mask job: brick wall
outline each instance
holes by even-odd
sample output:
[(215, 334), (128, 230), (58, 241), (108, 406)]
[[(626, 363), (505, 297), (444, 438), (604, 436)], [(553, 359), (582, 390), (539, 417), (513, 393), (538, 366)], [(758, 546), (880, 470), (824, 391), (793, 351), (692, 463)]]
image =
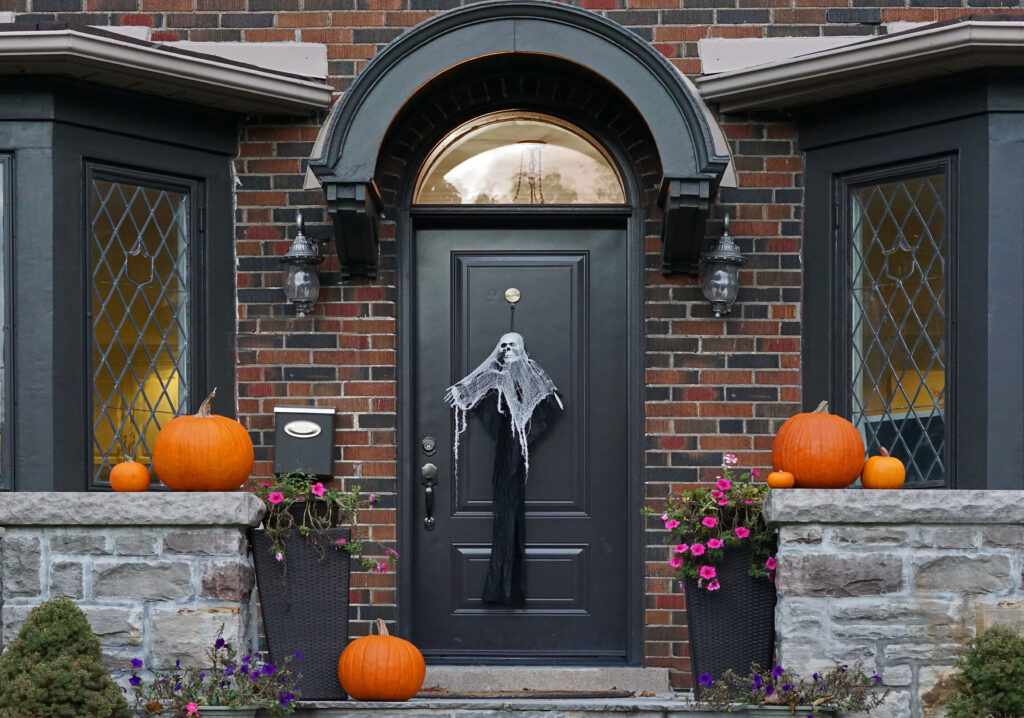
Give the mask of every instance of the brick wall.
[[(781, 420), (796, 411), (800, 400), (800, 346), (802, 159), (795, 147), (794, 127), (779, 116), (736, 115), (720, 118), (733, 149), (740, 187), (721, 191), (710, 233), (718, 234), (723, 212), (733, 215), (732, 231), (747, 258), (737, 307), (727, 320), (713, 320), (693, 277), (663, 277), (657, 269), (658, 238), (648, 237), (646, 296), (647, 346), (646, 456), (649, 505), (659, 509), (669, 492), (713, 476), (726, 450), (739, 455), (742, 465), (767, 467), (772, 436)], [(395, 292), (393, 225), (383, 226), (382, 270), (378, 280), (354, 279), (341, 285), (333, 257), (322, 265), (323, 292), (312, 316), (299, 319), (282, 302), (279, 258), (294, 233), (294, 211), (302, 209), (310, 235), (329, 236), (322, 194), (301, 190), (305, 162), (323, 116), (294, 120), (252, 117), (242, 130), (237, 169), (236, 251), (238, 259), (238, 412), (257, 442), (257, 477), (271, 473), (272, 410), (275, 404), (313, 402), (338, 408), (336, 476), (378, 493), (382, 501), (363, 517), (373, 537), (387, 542), (395, 538)], [(150, 26), (155, 40), (278, 42), (297, 41), (326, 44), (331, 83), (341, 92), (382, 45), (433, 14), (463, 4), (457, 0), (0, 0), (0, 10), (13, 10), (26, 20)], [(685, 73), (698, 74), (697, 40), (709, 37), (733, 38), (876, 34), (891, 21), (937, 21), (970, 13), (1019, 12), (1024, 0), (582, 0), (582, 6), (609, 16), (649, 41)], [(658, 525), (651, 523), (647, 536), (647, 664), (671, 667), (677, 687), (689, 686), (684, 597), (672, 579)], [(353, 578), (354, 634), (366, 631), (370, 617), (394, 614), (394, 575), (357, 575)]]

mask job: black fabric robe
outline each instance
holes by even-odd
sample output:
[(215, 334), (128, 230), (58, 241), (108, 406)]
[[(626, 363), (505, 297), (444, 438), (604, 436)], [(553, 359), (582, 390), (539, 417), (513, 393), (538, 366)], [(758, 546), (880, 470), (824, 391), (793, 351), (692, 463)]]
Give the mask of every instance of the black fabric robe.
[[(525, 548), (525, 464), (519, 444), (512, 431), (510, 415), (498, 412), (496, 394), (492, 391), (479, 406), (479, 415), (484, 425), (496, 441), (492, 480), (492, 502), (493, 520), (490, 562), (482, 596), (484, 602), (523, 607), (525, 599), (524, 588), (523, 559)], [(549, 395), (534, 410), (528, 432), (528, 446), (533, 447), (560, 414), (559, 407), (553, 396)]]

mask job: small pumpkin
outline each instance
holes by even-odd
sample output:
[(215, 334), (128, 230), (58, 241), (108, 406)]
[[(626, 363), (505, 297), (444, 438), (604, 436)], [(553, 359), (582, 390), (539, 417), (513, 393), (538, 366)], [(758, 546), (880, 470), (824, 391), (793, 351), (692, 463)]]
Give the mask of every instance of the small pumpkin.
[(379, 701), (405, 701), (414, 696), (421, 688), (425, 675), (426, 667), (422, 654), (413, 644), (403, 639), (389, 635), (383, 619), (377, 618), (378, 635), (363, 636), (349, 643), (339, 658), (338, 675), (343, 688), (354, 700)]
[(793, 474), (796, 488), (842, 488), (852, 483), (859, 477), (864, 466), (865, 447), (860, 434), (854, 425), (844, 418), (829, 414), (827, 401), (823, 401), (813, 412), (797, 414), (786, 421), (777, 432), (773, 446), (773, 466), (775, 471), (783, 471)]
[(126, 460), (112, 467), (109, 478), (112, 489), (117, 492), (139, 492), (146, 491), (150, 485), (150, 476), (149, 469), (144, 465), (138, 462)]
[(175, 491), (231, 491), (240, 487), (247, 479), (254, 465), (254, 449), (249, 434), (240, 423), (227, 417), (211, 414), (210, 404), (216, 393), (215, 388), (202, 404), (194, 416), (185, 415), (176, 417), (162, 427), (154, 442), (152, 453), (153, 472), (164, 484)]
[(862, 485), (867, 489), (899, 489), (905, 482), (905, 468), (903, 463), (897, 458), (890, 456), (888, 451), (883, 446), (880, 450), (880, 456), (873, 456), (867, 459), (862, 474)]
[(773, 471), (767, 477), (766, 482), (769, 487), (774, 489), (787, 488), (792, 488), (795, 483), (795, 479), (791, 473), (783, 471)]

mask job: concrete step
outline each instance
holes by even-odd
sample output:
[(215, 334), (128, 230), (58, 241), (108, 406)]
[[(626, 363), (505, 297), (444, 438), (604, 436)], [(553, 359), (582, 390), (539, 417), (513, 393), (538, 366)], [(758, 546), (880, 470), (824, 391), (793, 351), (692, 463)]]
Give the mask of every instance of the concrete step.
[(616, 690), (630, 691), (639, 696), (644, 693), (667, 694), (672, 692), (667, 668), (622, 667), (504, 666), (435, 666), (427, 666), (427, 672), (423, 685), (423, 690), (434, 689), (451, 693), (458, 693), (542, 691), (602, 692)]
[(744, 713), (724, 713), (702, 710), (694, 706), (688, 693), (651, 697), (608, 699), (568, 699), (550, 700), (516, 699), (433, 699), (415, 698), (403, 703), (381, 702), (299, 702), (296, 716), (303, 718), (555, 718), (608, 718), (609, 714), (627, 715), (636, 718), (739, 718)]

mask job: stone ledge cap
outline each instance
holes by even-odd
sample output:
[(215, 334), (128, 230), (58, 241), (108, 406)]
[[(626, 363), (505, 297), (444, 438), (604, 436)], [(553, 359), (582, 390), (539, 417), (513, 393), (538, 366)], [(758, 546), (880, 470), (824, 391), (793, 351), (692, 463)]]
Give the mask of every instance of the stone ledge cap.
[(39, 492), (9, 493), (0, 497), (0, 527), (62, 526), (225, 526), (248, 527), (258, 525), (264, 513), (264, 503), (252, 493), (240, 492), (182, 492), (178, 493), (146, 492), (135, 493)]
[(834, 489), (785, 489), (770, 491), (765, 506), (765, 519), (771, 525), (810, 523), (833, 524), (1024, 524), (1024, 491), (1006, 490), (892, 490)]

